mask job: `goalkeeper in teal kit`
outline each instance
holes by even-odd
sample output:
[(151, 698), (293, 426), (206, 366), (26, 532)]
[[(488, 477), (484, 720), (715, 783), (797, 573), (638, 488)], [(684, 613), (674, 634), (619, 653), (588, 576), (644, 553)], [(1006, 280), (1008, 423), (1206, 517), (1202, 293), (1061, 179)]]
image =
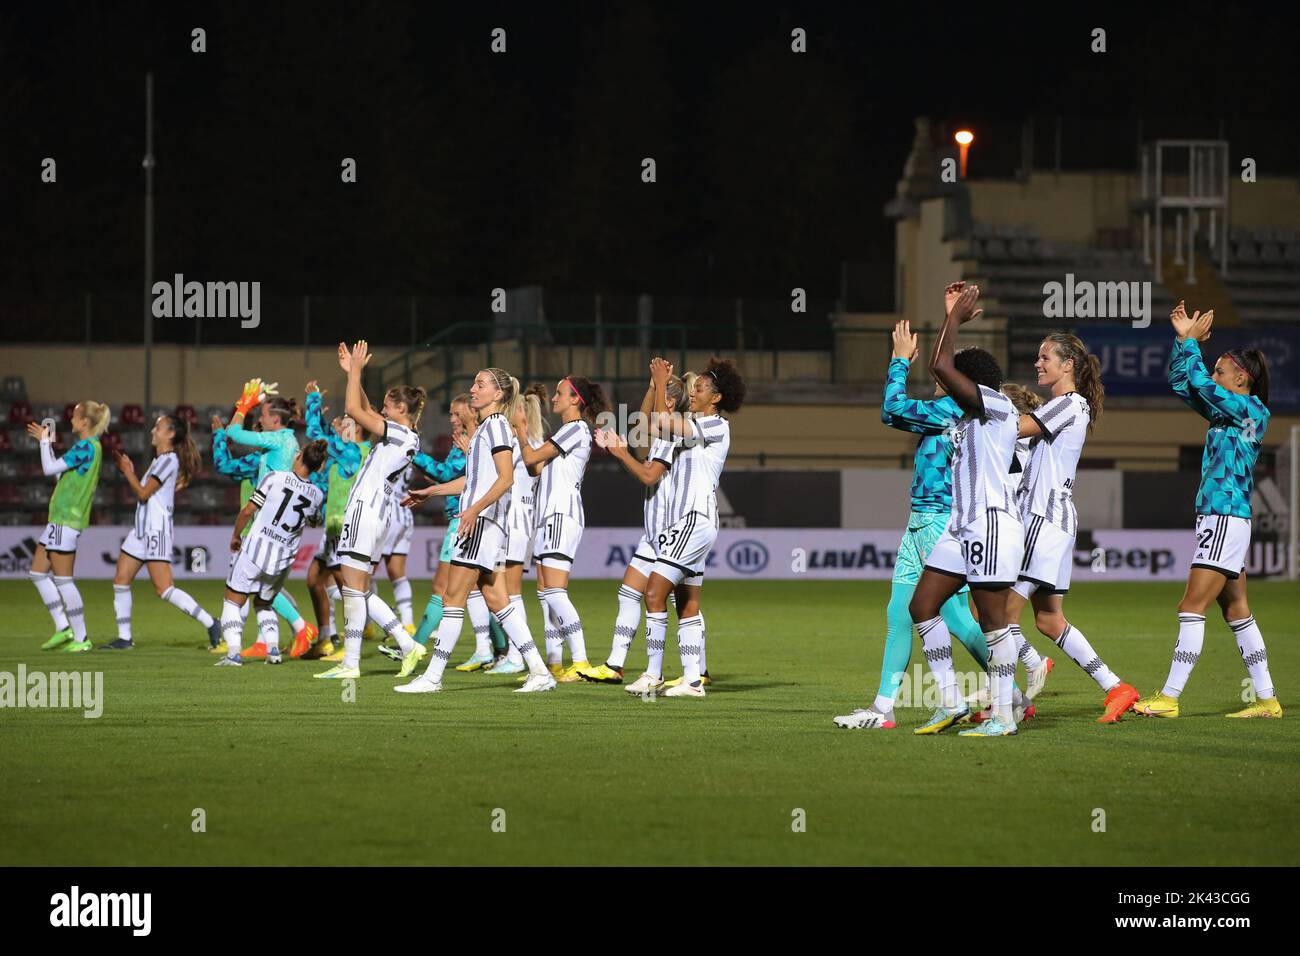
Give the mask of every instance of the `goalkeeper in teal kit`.
[[(953, 449), (950, 431), (963, 414), (956, 401), (944, 394), (928, 402), (908, 399), (905, 386), (910, 363), (917, 350), (917, 340), (905, 321), (896, 324), (893, 334), (894, 351), (889, 367), (881, 416), (885, 425), (920, 434), (914, 461), (910, 514), (896, 559), (887, 614), (887, 629), (879, 687), (873, 705), (833, 719), (837, 726), (849, 729), (894, 729), (894, 699), (910, 661), (914, 633), (908, 606), (931, 549), (946, 527), (950, 516), (952, 475), (950, 465)], [(967, 649), (984, 671), (990, 655), (981, 629), (970, 613), (965, 586), (942, 606), (942, 615), (950, 631)]]

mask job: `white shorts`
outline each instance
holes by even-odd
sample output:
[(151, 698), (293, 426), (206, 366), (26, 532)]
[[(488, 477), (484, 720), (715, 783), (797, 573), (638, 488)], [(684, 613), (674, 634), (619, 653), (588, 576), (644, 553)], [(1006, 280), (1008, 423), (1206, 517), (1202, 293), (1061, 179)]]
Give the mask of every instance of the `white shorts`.
[(926, 561), (927, 569), (964, 580), (973, 587), (995, 588), (1013, 586), (1016, 582), (1024, 551), (1024, 528), (1017, 514), (999, 509), (990, 509), (961, 529), (954, 529), (950, 523), (935, 544)]
[(707, 516), (698, 512), (691, 512), (658, 535), (655, 542), (656, 559), (652, 571), (656, 574), (671, 581), (675, 584), (682, 583), (695, 584), (699, 582), (709, 555), (716, 540), (718, 532), (717, 524)]
[(499, 524), (481, 516), (476, 519), (475, 527), (466, 537), (457, 539), (452, 546), (451, 564), (475, 568), (490, 572), (495, 570), (505, 559), (506, 547), (506, 530)]
[(538, 520), (533, 543), (533, 560), (545, 567), (567, 571), (571, 569), (585, 526), (580, 520), (561, 514), (543, 516)]
[(405, 556), (409, 554), (414, 526), (413, 510), (393, 504), (390, 508), (390, 517), (381, 551), (382, 555), (386, 558), (391, 555), (400, 555)]
[(281, 589), (292, 567), (292, 563), (277, 571), (270, 571), (260, 567), (249, 557), (242, 548), (234, 557), (225, 585), (230, 589), (242, 594), (254, 596), (264, 601), (271, 601)]
[(343, 525), (336, 551), (339, 565), (370, 573), (379, 562), (385, 537), (387, 532), (386, 507), (377, 513), (357, 503), (344, 513)]
[(66, 526), (50, 523), (46, 527), (39, 539), (38, 544), (43, 545), (47, 552), (58, 553), (76, 553), (80, 530)]
[(1069, 589), (1072, 571), (1075, 536), (1066, 533), (1042, 516), (1027, 514), (1023, 516), (1024, 536), (1024, 551), (1015, 590), (1028, 599), (1035, 591), (1048, 594), (1065, 594)]
[[(648, 578), (655, 570), (655, 562), (657, 558), (653, 544), (647, 535), (643, 534), (637, 544), (632, 557), (629, 562), (629, 567)], [(702, 586), (704, 575), (702, 568), (699, 572), (686, 576), (683, 583), (693, 586)]]
[(134, 527), (121, 546), (122, 552), (143, 562), (161, 561), (170, 563), (172, 556), (172, 525), (169, 520), (166, 524), (145, 528), (143, 533)]
[(337, 555), (338, 537), (332, 536), (322, 528), (321, 539), (312, 560), (318, 561), (328, 569), (333, 569), (339, 567), (339, 559)]
[(506, 564), (527, 564), (530, 559), (534, 535), (533, 518), (534, 508), (531, 496), (524, 498), (512, 497), (507, 524)]
[(1236, 579), (1244, 571), (1251, 538), (1251, 519), (1233, 516), (1211, 515), (1196, 515), (1196, 547), (1191, 566), (1209, 568), (1220, 572), (1230, 579)]

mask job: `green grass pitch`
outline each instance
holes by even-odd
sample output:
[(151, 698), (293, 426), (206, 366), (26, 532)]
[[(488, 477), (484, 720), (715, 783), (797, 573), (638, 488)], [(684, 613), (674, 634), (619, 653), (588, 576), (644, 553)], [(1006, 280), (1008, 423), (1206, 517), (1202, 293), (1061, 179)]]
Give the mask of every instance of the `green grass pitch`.
[[(50, 621), (27, 581), (0, 582), (0, 670), (103, 670), (105, 709), (98, 720), (73, 710), (0, 709), (0, 865), (463, 864), (728, 864), (1289, 865), (1300, 849), (1292, 802), (1300, 784), (1299, 716), (1277, 721), (1227, 721), (1221, 715), (1239, 705), (1245, 671), (1226, 625), (1212, 614), (1203, 655), (1174, 722), (1127, 717), (1119, 726), (1096, 726), (1101, 694), (1068, 659), (1058, 661), (1033, 719), (1017, 738), (991, 741), (911, 735), (921, 709), (898, 710), (900, 729), (890, 732), (842, 732), (830, 722), (875, 694), (888, 583), (710, 581), (705, 591), (710, 668), (717, 680), (707, 699), (641, 701), (607, 685), (563, 685), (554, 693), (517, 697), (513, 678), (449, 673), (443, 694), (411, 698), (392, 693), (396, 668), (367, 645), (354, 702), (344, 702), (339, 684), (312, 680), (314, 661), (215, 669), (200, 627), (157, 599), (145, 581), (135, 584), (135, 651), (71, 655), (40, 652)], [(1081, 584), (1071, 594), (1066, 609), (1113, 668), (1145, 693), (1162, 684), (1172, 649), (1181, 584)], [(1300, 589), (1284, 583), (1257, 583), (1251, 593), (1284, 705), (1300, 671)], [(594, 661), (609, 648), (617, 582), (581, 582), (572, 585)], [(115, 637), (109, 582), (81, 583), (95, 642)], [(219, 581), (185, 585), (209, 610), (219, 606)], [(644, 663), (644, 637), (637, 636), (628, 676)], [(452, 663), (473, 651), (467, 627)], [(539, 609), (529, 598), (531, 626), (540, 637)], [(194, 810), (204, 810), (205, 832), (193, 832)], [(1094, 832), (1097, 808), (1105, 811), (1105, 832)], [(670, 631), (668, 673), (678, 669)]]

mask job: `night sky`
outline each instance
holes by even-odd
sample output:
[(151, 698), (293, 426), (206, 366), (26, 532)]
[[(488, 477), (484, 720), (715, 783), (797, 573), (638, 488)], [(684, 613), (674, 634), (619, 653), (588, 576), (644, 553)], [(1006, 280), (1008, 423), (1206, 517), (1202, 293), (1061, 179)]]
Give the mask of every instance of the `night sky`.
[[(1016, 6), (899, 4), (680, 4), (496, 5), (488, 3), (132, 4), (106, 3), (8, 5), (0, 14), (0, 304), (79, 298), (84, 290), (138, 305), (142, 280), (143, 76), (155, 72), (157, 274), (260, 281), (267, 295), (483, 295), (490, 287), (540, 283), (551, 293), (787, 297), (793, 285), (833, 300), (843, 261), (864, 262), (881, 276), (874, 308), (892, 307), (892, 224), (884, 218), (920, 115), (977, 130), (970, 175), (1010, 175), (1019, 161), (1021, 121), (1035, 116), (1036, 165), (1051, 167), (1055, 117), (1062, 114), (1067, 168), (1132, 165), (1140, 116), (1147, 134), (1216, 136), (1221, 122), (1237, 156), (1254, 155), (1263, 174), (1300, 175), (1295, 44), (1271, 6), (1199, 3), (1023, 13)], [(58, 161), (58, 184), (40, 183), (40, 162), (47, 155)], [(358, 183), (340, 183), (342, 157), (358, 160)], [(1107, 53), (1090, 53), (1090, 30), (1107, 28)], [(659, 182), (641, 183), (640, 161), (655, 157)], [(507, 54), (490, 53), (490, 31), (507, 30)], [(207, 53), (191, 53), (190, 29), (207, 30)], [(789, 50), (794, 27), (807, 29), (807, 54)]]

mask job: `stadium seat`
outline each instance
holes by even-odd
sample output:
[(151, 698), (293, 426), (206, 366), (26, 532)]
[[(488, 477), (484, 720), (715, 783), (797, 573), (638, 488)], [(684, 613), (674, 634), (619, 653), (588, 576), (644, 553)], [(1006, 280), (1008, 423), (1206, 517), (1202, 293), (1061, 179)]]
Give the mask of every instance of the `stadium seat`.
[(28, 398), (24, 379), (19, 376), (6, 376), (0, 388), (5, 400), (11, 402), (25, 402)]
[(136, 426), (141, 425), (145, 422), (143, 410), (139, 405), (131, 404), (123, 405), (120, 415), (120, 423), (124, 426)]
[(26, 400), (16, 400), (11, 403), (8, 418), (9, 425), (24, 426), (29, 422), (33, 420), (31, 406)]
[(0, 429), (0, 452), (9, 452), (13, 450), (12, 442), (10, 441), (9, 434), (6, 430)]
[(174, 413), (178, 418), (182, 418), (192, 427), (197, 420), (197, 413), (193, 406), (186, 404), (176, 406)]
[(66, 424), (71, 424), (73, 416), (77, 403), (67, 403), (64, 408), (61, 421)]
[(106, 432), (101, 438), (101, 445), (106, 458), (113, 452), (122, 450), (122, 441), (120, 433), (116, 432)]

